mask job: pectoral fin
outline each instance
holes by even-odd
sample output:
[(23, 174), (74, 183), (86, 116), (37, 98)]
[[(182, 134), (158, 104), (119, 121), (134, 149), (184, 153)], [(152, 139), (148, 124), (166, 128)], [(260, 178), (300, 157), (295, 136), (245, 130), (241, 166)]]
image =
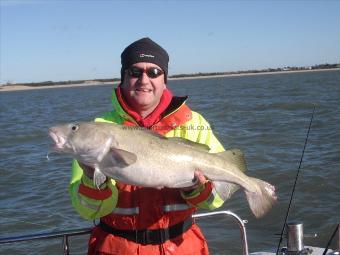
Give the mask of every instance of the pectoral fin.
[(134, 164), (137, 160), (137, 156), (134, 154), (130, 152), (124, 150), (116, 149), (111, 149), (109, 153), (113, 157), (116, 162), (117, 166), (124, 167)]
[(95, 186), (99, 189), (100, 185), (104, 183), (106, 181), (106, 177), (100, 170), (96, 165), (95, 168), (93, 179), (93, 182)]

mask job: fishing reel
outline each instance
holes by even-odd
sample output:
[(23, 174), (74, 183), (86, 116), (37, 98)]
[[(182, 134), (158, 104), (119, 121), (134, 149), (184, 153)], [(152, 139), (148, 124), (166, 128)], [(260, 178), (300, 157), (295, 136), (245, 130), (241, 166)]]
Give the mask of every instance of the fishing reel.
[[(321, 255), (320, 248), (314, 247), (304, 247), (303, 239), (304, 235), (303, 230), (303, 223), (299, 221), (291, 221), (286, 224), (286, 229), (287, 247), (282, 248), (279, 253), (281, 255), (300, 255), (319, 254)], [(322, 254), (325, 255), (340, 255), (340, 251), (331, 251), (327, 253), (328, 247), (327, 247)]]
[(304, 235), (303, 230), (303, 223), (299, 221), (292, 221), (287, 223), (286, 228), (287, 247), (282, 248), (280, 252), (281, 255), (308, 255), (313, 253), (313, 249), (311, 248), (305, 248), (304, 246), (303, 239)]

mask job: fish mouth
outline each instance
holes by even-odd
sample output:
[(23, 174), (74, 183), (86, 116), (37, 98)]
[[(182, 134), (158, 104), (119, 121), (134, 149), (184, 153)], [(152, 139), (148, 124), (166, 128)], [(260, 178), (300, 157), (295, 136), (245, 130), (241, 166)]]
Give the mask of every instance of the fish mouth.
[(50, 129), (49, 131), (49, 135), (55, 143), (53, 148), (56, 150), (61, 150), (63, 149), (66, 142), (65, 138), (64, 138), (56, 133), (56, 132)]

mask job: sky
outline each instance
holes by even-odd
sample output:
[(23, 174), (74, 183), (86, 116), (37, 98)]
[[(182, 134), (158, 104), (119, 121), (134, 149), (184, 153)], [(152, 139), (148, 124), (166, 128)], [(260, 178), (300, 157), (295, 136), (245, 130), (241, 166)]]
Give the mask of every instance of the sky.
[(170, 56), (169, 75), (202, 72), (222, 72), (283, 67), (288, 66), (308, 66), (327, 63), (340, 63), (340, 1), (333, 0), (241, 1), (205, 1), (201, 0), (163, 1), (151, 0), (147, 1), (85, 0), (0, 0), (0, 84), (13, 83), (53, 81), (103, 79), (119, 78), (120, 68), (120, 55), (126, 46), (134, 41), (144, 37), (149, 37), (166, 49)]

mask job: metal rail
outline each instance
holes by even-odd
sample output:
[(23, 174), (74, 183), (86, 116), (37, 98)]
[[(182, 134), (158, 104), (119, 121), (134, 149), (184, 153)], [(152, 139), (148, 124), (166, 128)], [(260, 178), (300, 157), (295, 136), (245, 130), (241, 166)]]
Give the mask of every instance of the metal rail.
[(239, 226), (240, 230), (243, 247), (243, 255), (249, 255), (247, 238), (245, 225), (247, 222), (246, 220), (242, 220), (239, 216), (234, 213), (230, 211), (215, 211), (217, 212), (201, 213), (195, 214), (194, 213), (193, 218), (199, 218), (212, 216), (219, 215), (224, 215), (232, 217), (236, 220)]
[[(81, 229), (74, 229), (63, 231), (58, 231), (50, 232), (35, 234), (24, 235), (11, 237), (0, 238), (0, 245), (21, 242), (39, 240), (57, 238), (63, 238), (63, 255), (69, 255), (69, 243), (68, 238), (72, 236), (78, 236), (87, 234), (91, 234), (92, 228), (83, 228)], [(248, 221), (243, 220), (237, 215), (230, 211), (217, 211), (215, 212), (201, 213), (195, 214), (191, 217), (199, 219), (199, 218), (208, 217), (219, 215), (223, 215), (231, 217), (237, 220), (240, 230), (243, 247), (243, 255), (249, 255), (248, 248), (247, 238), (245, 224)]]
[(21, 242), (38, 240), (49, 239), (59, 238), (63, 238), (62, 246), (63, 252), (64, 255), (69, 255), (69, 242), (68, 238), (72, 236), (78, 236), (87, 234), (91, 234), (92, 228), (84, 228), (82, 229), (75, 229), (63, 231), (46, 232), (46, 233), (33, 234), (17, 236), (12, 237), (0, 238), (0, 245)]
[(85, 228), (81, 229), (75, 229), (63, 231), (49, 232), (45, 233), (33, 234), (18, 236), (2, 238), (0, 238), (0, 244), (7, 244), (11, 243), (29, 241), (47, 239), (56, 238), (60, 238), (65, 236), (69, 237), (72, 236), (83, 235), (91, 233), (92, 228)]

